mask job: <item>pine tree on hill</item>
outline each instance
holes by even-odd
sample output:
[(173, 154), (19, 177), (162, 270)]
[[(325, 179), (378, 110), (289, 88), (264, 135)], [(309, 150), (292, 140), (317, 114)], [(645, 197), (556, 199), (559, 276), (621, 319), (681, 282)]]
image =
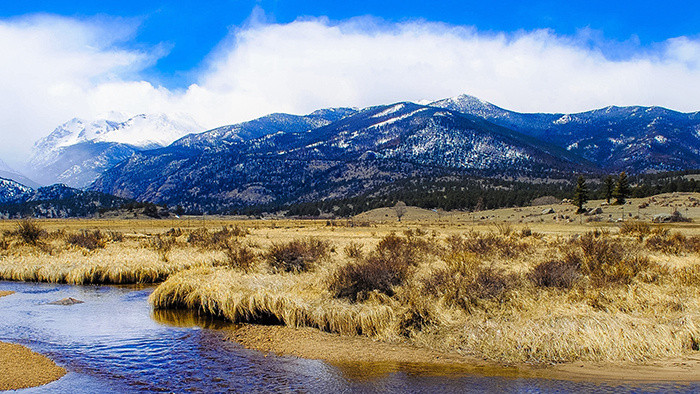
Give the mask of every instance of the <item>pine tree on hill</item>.
[(629, 180), (625, 172), (621, 172), (617, 180), (612, 196), (616, 199), (615, 204), (620, 205), (624, 204), (626, 202), (626, 198), (630, 196), (630, 191)]
[(588, 189), (584, 177), (580, 175), (578, 178), (576, 186), (574, 191), (573, 202), (578, 208), (577, 211), (578, 214), (585, 212), (584, 205), (588, 200)]
[(615, 186), (615, 180), (612, 175), (609, 175), (603, 179), (603, 195), (607, 202), (609, 204), (613, 195), (614, 190)]

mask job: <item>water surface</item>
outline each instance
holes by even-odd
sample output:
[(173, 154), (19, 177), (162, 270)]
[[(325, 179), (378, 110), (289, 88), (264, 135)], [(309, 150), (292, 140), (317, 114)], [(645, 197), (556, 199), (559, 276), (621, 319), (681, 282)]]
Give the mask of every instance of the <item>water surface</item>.
[[(19, 343), (50, 357), (70, 372), (65, 377), (46, 386), (18, 391), (22, 393), (89, 393), (192, 392), (196, 393), (239, 392), (423, 392), (427, 393), (450, 392), (700, 392), (700, 384), (645, 384), (635, 385), (606, 382), (577, 382), (543, 379), (489, 376), (450, 372), (443, 374), (408, 366), (391, 366), (380, 369), (370, 365), (356, 365), (332, 366), (320, 361), (269, 355), (243, 348), (235, 343), (224, 341), (226, 323), (179, 312), (152, 312), (147, 299), (153, 287), (115, 286), (82, 286), (5, 282), (0, 282), (0, 290), (11, 290), (17, 293), (0, 299), (0, 341)], [(68, 306), (46, 304), (67, 297), (73, 297), (86, 303)]]

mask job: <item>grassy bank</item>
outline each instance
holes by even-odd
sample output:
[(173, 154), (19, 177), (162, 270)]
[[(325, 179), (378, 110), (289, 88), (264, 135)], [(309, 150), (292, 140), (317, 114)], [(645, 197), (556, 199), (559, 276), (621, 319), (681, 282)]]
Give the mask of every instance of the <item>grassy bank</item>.
[(17, 223), (14, 229), (5, 231), (0, 237), (0, 279), (8, 280), (79, 284), (112, 284), (151, 283), (163, 281), (172, 274), (189, 268), (213, 265), (226, 258), (220, 250), (214, 247), (201, 247), (187, 242), (187, 237), (192, 233), (132, 234), (125, 234), (121, 232), (90, 230), (69, 231), (62, 229), (50, 231), (33, 221), (22, 221)]
[[(508, 210), (489, 215), (512, 219), (509, 223), (478, 220), (456, 213), (450, 218), (387, 221), (384, 214), (378, 220), (310, 221), (240, 221), (210, 220), (206, 229), (201, 221), (82, 221), (0, 222), (0, 275), (1, 279), (74, 283), (126, 283), (163, 281), (150, 298), (157, 312), (185, 308), (235, 321), (305, 327), (346, 335), (359, 335), (390, 343), (411, 344), (437, 352), (452, 353), (503, 363), (544, 363), (577, 361), (638, 362), (697, 354), (700, 340), (700, 228), (694, 223), (665, 224), (631, 221), (620, 223), (558, 220), (538, 206), (531, 212)], [(534, 221), (521, 223), (522, 216)]]
[[(235, 321), (315, 327), (328, 332), (365, 335), (389, 342), (406, 342), (432, 349), (463, 354), (505, 363), (546, 363), (582, 360), (610, 362), (625, 361), (637, 362), (696, 353), (700, 340), (700, 238), (642, 224), (628, 224), (614, 230), (600, 229), (573, 235), (545, 235), (524, 227), (501, 226), (490, 231), (461, 231), (444, 234), (419, 230), (379, 236), (369, 242), (350, 242), (341, 247), (328, 243), (328, 256), (315, 259), (305, 255), (304, 238), (296, 241), (297, 246), (274, 244), (256, 251), (256, 262), (244, 270), (234, 266), (197, 268), (173, 275), (154, 292), (150, 300), (156, 308), (189, 308)], [(292, 267), (281, 269), (271, 250), (288, 248), (283, 254)]]

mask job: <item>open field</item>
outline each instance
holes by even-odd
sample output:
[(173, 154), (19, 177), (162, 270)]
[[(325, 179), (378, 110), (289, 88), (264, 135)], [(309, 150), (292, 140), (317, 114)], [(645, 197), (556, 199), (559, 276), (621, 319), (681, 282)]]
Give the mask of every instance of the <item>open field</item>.
[(265, 220), (235, 221), (218, 218), (153, 221), (137, 220), (108, 221), (90, 220), (37, 221), (41, 233), (33, 244), (23, 239), (15, 222), (0, 222), (5, 232), (0, 238), (0, 275), (3, 279), (93, 283), (163, 282), (150, 297), (155, 309), (188, 308), (234, 321), (308, 327), (345, 336), (362, 336), (389, 344), (406, 344), (442, 354), (451, 354), (507, 365), (584, 362), (641, 364), (662, 360), (697, 358), (700, 339), (700, 214), (694, 203), (695, 195), (656, 196), (655, 201), (632, 201), (631, 207), (645, 203), (650, 218), (675, 204), (693, 223), (650, 224), (646, 221), (571, 220), (557, 218), (543, 210), (566, 211), (571, 205), (527, 207), (475, 213), (442, 213), (437, 219), (420, 216), (438, 213), (409, 208), (401, 223), (386, 216), (387, 209), (366, 213), (352, 220), (324, 221)]

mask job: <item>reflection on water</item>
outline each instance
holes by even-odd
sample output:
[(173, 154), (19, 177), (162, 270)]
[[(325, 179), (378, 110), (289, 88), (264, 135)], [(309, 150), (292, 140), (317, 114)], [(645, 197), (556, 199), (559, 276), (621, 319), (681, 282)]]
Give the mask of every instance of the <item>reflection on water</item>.
[(221, 319), (218, 319), (208, 315), (201, 314), (195, 311), (189, 310), (178, 309), (176, 310), (151, 310), (151, 318), (157, 323), (168, 326), (184, 328), (193, 328), (197, 327), (201, 328), (217, 330), (232, 326), (232, 324)]
[[(184, 311), (151, 311), (147, 301), (152, 287), (78, 286), (0, 282), (0, 290), (12, 290), (17, 293), (0, 299), (0, 340), (20, 343), (49, 356), (69, 371), (65, 377), (46, 386), (20, 391), (29, 393), (60, 392), (82, 393), (125, 392), (319, 392), (514, 392), (609, 392), (632, 391), (637, 392), (700, 391), (699, 384), (684, 385), (662, 384), (632, 386), (626, 385), (548, 380), (514, 375), (506, 377), (489, 376), (486, 370), (436, 368), (414, 364), (357, 364), (332, 366), (319, 361), (267, 355), (244, 349), (235, 343), (224, 341), (226, 323)], [(65, 306), (46, 304), (67, 297), (83, 300), (84, 304)]]

